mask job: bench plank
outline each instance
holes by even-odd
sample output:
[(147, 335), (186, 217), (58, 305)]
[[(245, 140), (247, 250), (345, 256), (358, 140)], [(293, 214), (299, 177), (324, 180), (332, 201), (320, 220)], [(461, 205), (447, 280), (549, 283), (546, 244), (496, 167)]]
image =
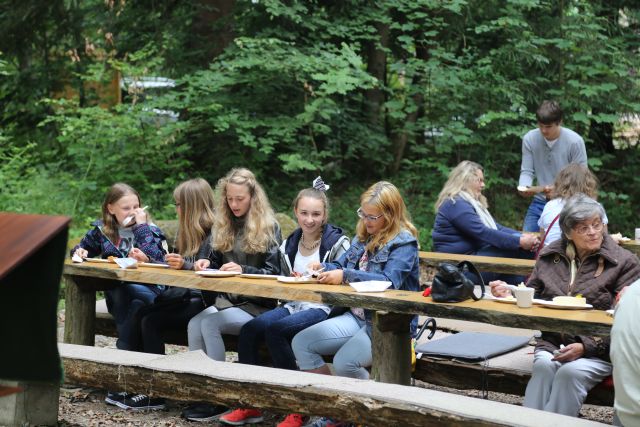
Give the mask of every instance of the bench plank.
[(428, 252), (420, 251), (419, 256), (422, 263), (430, 267), (436, 267), (443, 262), (447, 262), (456, 264), (465, 260), (472, 262), (481, 272), (485, 271), (509, 274), (526, 275), (531, 273), (535, 264), (534, 260), (512, 258), (492, 257), (459, 254)]
[(471, 398), (432, 390), (339, 377), (327, 376), (255, 366), (213, 361), (201, 352), (191, 352), (168, 356), (162, 356), (83, 346), (60, 344), (59, 348), (63, 361), (67, 380), (81, 385), (143, 393), (176, 400), (208, 401), (231, 405), (251, 406), (281, 413), (297, 412), (301, 413), (327, 415), (368, 425), (388, 425), (421, 426), (435, 424), (449, 426), (535, 426), (542, 425), (591, 426), (602, 425), (594, 422), (501, 403)]

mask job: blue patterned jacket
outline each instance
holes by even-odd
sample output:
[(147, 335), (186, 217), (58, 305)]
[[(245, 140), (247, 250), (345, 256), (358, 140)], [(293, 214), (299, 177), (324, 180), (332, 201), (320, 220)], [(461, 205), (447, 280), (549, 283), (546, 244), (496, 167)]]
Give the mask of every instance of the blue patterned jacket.
[[(150, 258), (150, 262), (164, 262), (166, 240), (164, 235), (158, 227), (152, 224), (137, 224), (132, 227), (134, 238), (134, 247), (139, 248)], [(123, 253), (118, 249), (117, 242), (114, 245), (102, 231), (103, 223), (101, 220), (97, 220), (90, 224), (95, 227), (89, 231), (82, 239), (79, 245), (76, 245), (71, 251), (71, 256), (79, 246), (88, 251), (88, 257), (99, 257), (106, 258), (110, 256), (119, 257), (127, 257), (128, 253)]]

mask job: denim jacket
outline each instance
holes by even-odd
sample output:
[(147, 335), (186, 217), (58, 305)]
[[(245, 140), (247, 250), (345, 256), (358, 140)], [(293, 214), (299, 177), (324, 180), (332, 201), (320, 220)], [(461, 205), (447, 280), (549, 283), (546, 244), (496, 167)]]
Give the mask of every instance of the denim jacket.
[[(360, 242), (357, 236), (353, 238), (349, 249), (337, 260), (331, 263), (324, 263), (323, 265), (327, 271), (338, 269), (343, 269), (343, 279), (345, 283), (351, 282), (375, 280), (390, 281), (394, 289), (413, 291), (419, 291), (419, 264), (418, 243), (416, 239), (410, 232), (403, 230), (389, 242), (368, 258), (368, 267), (366, 272), (358, 269), (359, 262), (366, 249), (366, 242)], [(366, 309), (367, 331), (371, 337), (371, 311)], [(415, 334), (417, 323), (417, 315), (411, 323), (411, 335)]]

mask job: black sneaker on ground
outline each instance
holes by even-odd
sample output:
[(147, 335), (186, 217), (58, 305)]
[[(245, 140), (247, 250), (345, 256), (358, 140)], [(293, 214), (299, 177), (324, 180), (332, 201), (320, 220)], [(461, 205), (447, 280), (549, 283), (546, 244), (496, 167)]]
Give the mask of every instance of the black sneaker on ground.
[(132, 398), (133, 394), (124, 392), (117, 392), (107, 391), (107, 394), (105, 398), (105, 403), (111, 405), (118, 406), (119, 403), (123, 403), (126, 398), (131, 396)]
[(116, 405), (124, 409), (137, 410), (157, 410), (165, 408), (165, 399), (159, 398), (150, 398), (149, 396), (141, 394), (137, 394), (126, 397), (123, 402), (118, 402)]
[(213, 421), (218, 419), (222, 415), (230, 411), (227, 407), (219, 405), (215, 405), (208, 403), (198, 403), (189, 405), (183, 410), (181, 416), (186, 419), (191, 421), (202, 422)]

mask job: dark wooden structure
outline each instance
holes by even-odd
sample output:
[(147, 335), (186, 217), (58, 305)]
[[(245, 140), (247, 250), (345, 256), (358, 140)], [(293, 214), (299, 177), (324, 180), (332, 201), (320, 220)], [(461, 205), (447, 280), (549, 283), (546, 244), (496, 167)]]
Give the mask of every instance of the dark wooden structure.
[(0, 399), (0, 425), (53, 424), (57, 422), (58, 386), (62, 378), (62, 369), (57, 347), (57, 307), (59, 288), (66, 248), (69, 218), (59, 216), (25, 215), (10, 213), (0, 213), (0, 302), (0, 341), (2, 345), (0, 352), (0, 379), (4, 385), (22, 390)]

